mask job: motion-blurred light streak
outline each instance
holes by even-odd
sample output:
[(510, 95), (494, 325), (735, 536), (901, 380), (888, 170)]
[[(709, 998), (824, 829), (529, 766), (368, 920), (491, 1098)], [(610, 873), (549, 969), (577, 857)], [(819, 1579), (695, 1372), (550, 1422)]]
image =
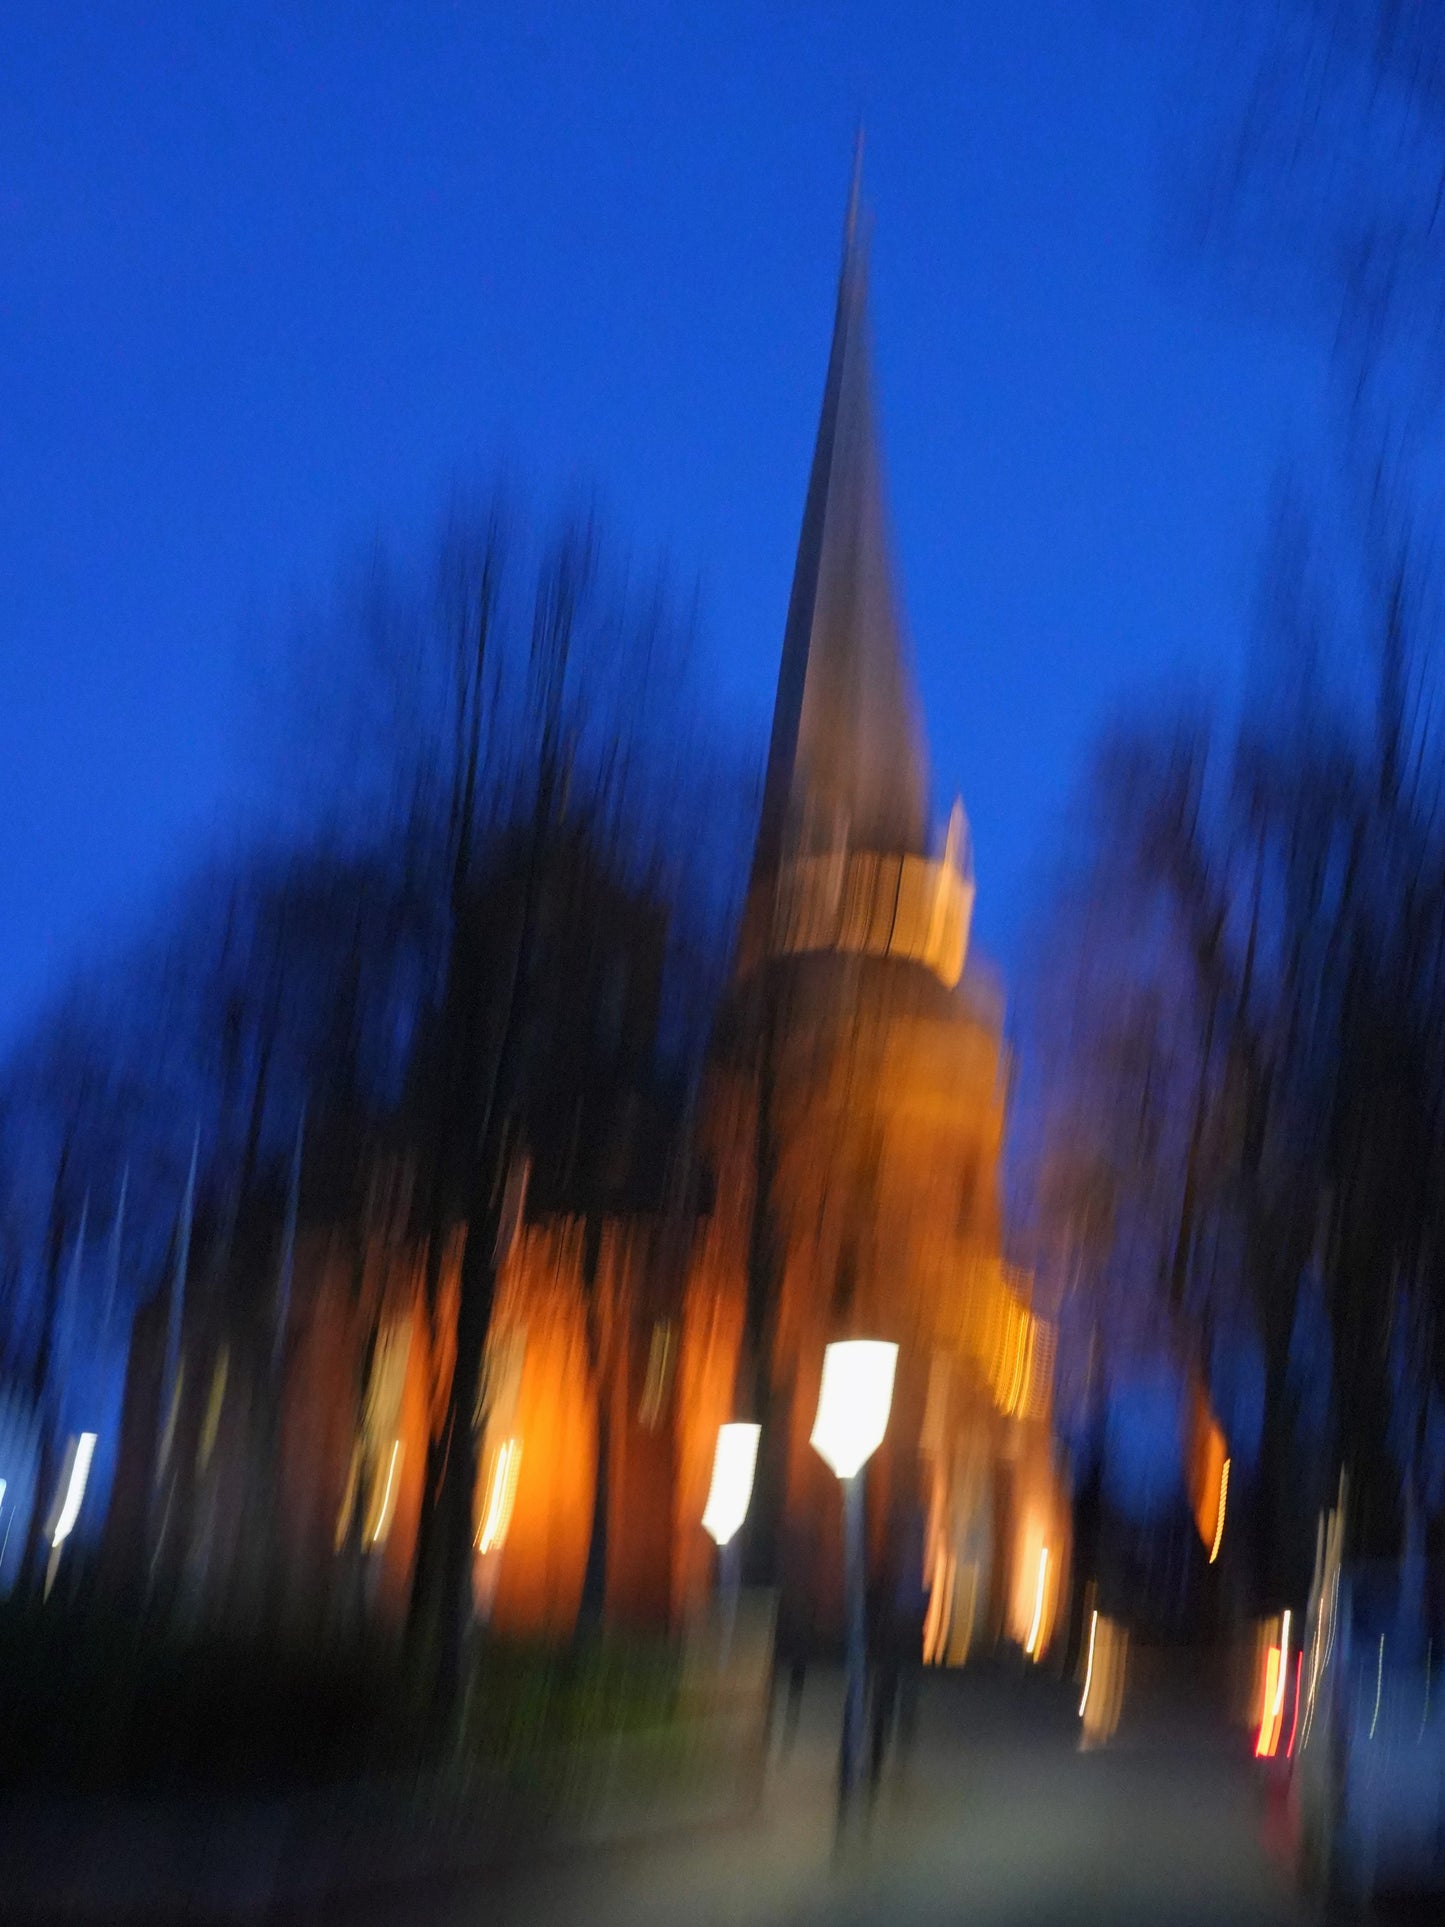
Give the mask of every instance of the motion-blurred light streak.
[(1382, 1693), (1383, 1673), (1383, 1661), (1385, 1646), (1385, 1637), (1382, 1633), (1379, 1641), (1377, 1661), (1377, 1675), (1374, 1704), (1368, 1738), (1373, 1741), (1375, 1737), (1379, 1718)]
[(1294, 1759), (1296, 1740), (1299, 1729), (1302, 1669), (1304, 1655), (1302, 1647), (1296, 1658), (1296, 1668), (1293, 1713), (1291, 1731), (1286, 1750), (1287, 1759)]
[(58, 1549), (73, 1531), (82, 1504), (97, 1437), (94, 1432), (84, 1432), (70, 1445), (64, 1485), (64, 1494), (51, 1535), (51, 1549)]
[(1217, 1562), (1221, 1547), (1225, 1523), (1231, 1460), (1226, 1457), (1220, 1476), (1217, 1515), (1213, 1540), (1209, 1554), (1209, 1564)]
[(370, 1537), (370, 1543), (374, 1546), (384, 1541), (390, 1529), (395, 1508), (396, 1492), (395, 1488), (396, 1474), (401, 1451), (401, 1440), (396, 1438), (392, 1445), (386, 1478), (375, 1524)]
[(1266, 1657), (1264, 1703), (1255, 1750), (1256, 1758), (1273, 1758), (1277, 1746), (1279, 1721), (1282, 1708), (1282, 1686), (1281, 1650), (1278, 1646), (1270, 1645)]
[(661, 1320), (654, 1323), (643, 1390), (639, 1404), (639, 1421), (647, 1430), (656, 1430), (662, 1421), (669, 1386), (672, 1378), (676, 1345), (676, 1330), (671, 1320)]
[(1091, 1615), (1090, 1629), (1085, 1674), (1079, 1709), (1079, 1715), (1081, 1719), (1085, 1716), (1089, 1701), (1093, 1680), (1095, 1653), (1099, 1616), (1096, 1608)]
[(1126, 1627), (1093, 1611), (1084, 1688), (1080, 1703), (1080, 1716), (1083, 1723), (1082, 1743), (1086, 1748), (1101, 1744), (1111, 1738), (1117, 1729), (1122, 1708), (1126, 1673), (1128, 1638)]
[(1025, 1646), (1026, 1655), (1035, 1658), (1039, 1656), (1040, 1637), (1043, 1621), (1049, 1561), (1049, 1552), (1046, 1545), (1040, 1548), (1033, 1615)]
[(500, 1549), (505, 1541), (514, 1506), (522, 1447), (520, 1439), (508, 1438), (500, 1445), (494, 1466), (481, 1528), (478, 1535), (477, 1547), (484, 1554)]
[(1278, 1750), (1282, 1727), (1284, 1705), (1288, 1682), (1288, 1666), (1290, 1651), (1291, 1613), (1287, 1608), (1281, 1616), (1278, 1645), (1271, 1643), (1266, 1658), (1265, 1687), (1259, 1732), (1255, 1751), (1258, 1758), (1273, 1758)]

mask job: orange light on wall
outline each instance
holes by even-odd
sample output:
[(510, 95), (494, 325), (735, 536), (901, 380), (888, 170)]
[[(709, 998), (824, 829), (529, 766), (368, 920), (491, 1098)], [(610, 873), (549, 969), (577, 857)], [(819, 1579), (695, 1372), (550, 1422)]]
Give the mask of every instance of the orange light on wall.
[(1209, 1554), (1209, 1564), (1215, 1563), (1219, 1555), (1224, 1531), (1231, 1460), (1225, 1457), (1223, 1463), (1219, 1481), (1216, 1519), (1213, 1539)]
[(1197, 1532), (1212, 1564), (1217, 1557), (1223, 1534), (1230, 1464), (1225, 1436), (1200, 1392), (1195, 1397), (1192, 1444), (1189, 1455), (1191, 1495)]
[(1255, 1751), (1256, 1758), (1272, 1758), (1277, 1748), (1282, 1712), (1283, 1692), (1282, 1687), (1283, 1673), (1280, 1647), (1271, 1645), (1266, 1656), (1264, 1704)]
[(930, 1666), (944, 1664), (952, 1618), (953, 1596), (957, 1569), (955, 1556), (942, 1545), (934, 1557), (928, 1605), (925, 1615), (922, 1644), (923, 1663)]
[(1046, 1417), (1050, 1402), (1056, 1343), (1055, 1328), (1033, 1313), (1015, 1288), (1001, 1278), (994, 1305), (986, 1316), (985, 1363), (996, 1407), (1003, 1416), (1028, 1420)]
[(1032, 1620), (1025, 1643), (1025, 1654), (1032, 1658), (1040, 1658), (1044, 1642), (1042, 1638), (1049, 1562), (1049, 1549), (1045, 1546), (1040, 1549)]
[(1265, 1686), (1260, 1726), (1255, 1752), (1257, 1758), (1274, 1758), (1279, 1745), (1288, 1675), (1291, 1613), (1287, 1609), (1282, 1615), (1279, 1645), (1271, 1644), (1266, 1655)]

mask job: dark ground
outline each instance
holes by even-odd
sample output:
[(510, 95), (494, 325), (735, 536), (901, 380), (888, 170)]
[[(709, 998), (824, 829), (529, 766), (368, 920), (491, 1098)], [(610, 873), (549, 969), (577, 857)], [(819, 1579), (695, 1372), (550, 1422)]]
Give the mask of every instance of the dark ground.
[(876, 1802), (840, 1840), (835, 1823), (834, 1772), (839, 1693), (836, 1677), (810, 1679), (798, 1741), (786, 1759), (774, 1754), (755, 1814), (683, 1833), (646, 1835), (644, 1815), (630, 1840), (572, 1851), (522, 1874), (346, 1904), (326, 1916), (359, 1927), (398, 1927), (572, 1923), (674, 1923), (879, 1923), (899, 1927), (949, 1922), (1094, 1924), (1235, 1923), (1273, 1927), (1308, 1919), (1291, 1882), (1287, 1842), (1244, 1741), (1224, 1723), (1204, 1682), (1180, 1666), (1144, 1666), (1113, 1745), (1081, 1754), (1072, 1685), (1036, 1678), (933, 1676), (924, 1688), (916, 1742), (907, 1761), (894, 1761)]
[[(776, 1737), (764, 1769), (747, 1776), (743, 1800), (730, 1779), (710, 1808), (670, 1781), (632, 1782), (608, 1768), (605, 1797), (578, 1807), (564, 1826), (526, 1839), (497, 1814), (494, 1849), (507, 1868), (442, 1879), (408, 1879), (401, 1865), (414, 1830), (376, 1839), (368, 1862), (395, 1882), (279, 1916), (257, 1888), (249, 1905), (227, 1873), (213, 1890), (234, 1919), (311, 1927), (669, 1927), (830, 1927), (923, 1927), (965, 1921), (972, 1927), (1225, 1927), (1301, 1927), (1317, 1917), (1294, 1884), (1288, 1808), (1227, 1718), (1223, 1674), (1172, 1655), (1132, 1653), (1121, 1727), (1108, 1746), (1081, 1752), (1074, 1683), (998, 1670), (931, 1676), (924, 1682), (914, 1745), (889, 1763), (875, 1801), (861, 1800), (847, 1829), (838, 1829), (835, 1778), (841, 1695), (837, 1673), (810, 1674), (796, 1741), (786, 1750)], [(1440, 1897), (1378, 1910), (1395, 1927), (1445, 1921)], [(110, 1880), (92, 1886), (85, 1927), (112, 1920)], [(0, 1851), (0, 1919), (11, 1920), (15, 1893)], [(114, 1919), (154, 1919), (134, 1903)]]

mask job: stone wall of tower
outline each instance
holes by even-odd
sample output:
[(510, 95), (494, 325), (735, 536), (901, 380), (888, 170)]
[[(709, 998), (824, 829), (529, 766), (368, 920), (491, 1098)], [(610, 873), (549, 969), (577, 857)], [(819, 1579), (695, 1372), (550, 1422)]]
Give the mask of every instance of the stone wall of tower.
[(713, 1580), (713, 1549), (701, 1526), (718, 1425), (729, 1417), (742, 1304), (736, 1254), (742, 1214), (724, 1205), (701, 1219), (653, 1216), (604, 1224), (594, 1282), (585, 1282), (581, 1221), (557, 1219), (527, 1229), (510, 1263), (496, 1312), (494, 1351), (511, 1362), (516, 1391), (488, 1422), (479, 1490), (479, 1516), (485, 1514), (500, 1449), (511, 1438), (520, 1452), (504, 1537), (491, 1572), (483, 1555), (478, 1578), (497, 1630), (521, 1634), (571, 1629), (581, 1604), (597, 1487), (599, 1422), (607, 1429), (603, 1497), (606, 1514), (605, 1614), (609, 1624), (660, 1631), (677, 1624), (704, 1598)]
[[(876, 1538), (919, 1503), (928, 1506), (939, 1542), (960, 1543), (986, 1514), (987, 1556), (979, 1620), (1009, 1631), (1022, 1567), (1020, 1505), (1032, 1520), (1049, 1510), (1048, 1536), (1058, 1558), (1057, 1513), (1040, 1472), (1038, 1439), (1048, 1440), (1038, 1393), (1046, 1360), (1031, 1356), (1033, 1320), (1003, 1262), (1000, 1184), (1007, 1064), (996, 1001), (969, 980), (952, 992), (915, 964), (833, 953), (772, 964), (776, 1010), (771, 1085), (777, 1160), (770, 1204), (779, 1258), (770, 1358), (773, 1422), (782, 1429), (782, 1531), (818, 1549), (819, 1596), (810, 1614), (826, 1636), (841, 1600), (836, 1483), (809, 1444), (826, 1343), (849, 1334), (892, 1339), (900, 1348), (889, 1435), (869, 1470), (869, 1514)], [(721, 1209), (751, 1212), (760, 1081), (753, 1071), (717, 1077), (712, 1128)], [(747, 1227), (740, 1223), (727, 1243), (718, 1227), (713, 1295), (740, 1306), (747, 1273)], [(748, 1065), (747, 1016), (758, 1009), (744, 984), (734, 993), (733, 1063)]]

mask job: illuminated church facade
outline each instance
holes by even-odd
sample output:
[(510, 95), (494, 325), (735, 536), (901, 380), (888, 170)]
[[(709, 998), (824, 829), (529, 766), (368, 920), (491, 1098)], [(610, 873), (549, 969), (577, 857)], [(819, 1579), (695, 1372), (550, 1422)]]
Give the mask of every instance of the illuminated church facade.
[[(746, 1528), (748, 1577), (775, 1583), (784, 1539), (802, 1529), (815, 1547), (816, 1626), (826, 1639), (840, 1612), (837, 1484), (808, 1443), (827, 1341), (856, 1334), (896, 1340), (899, 1364), (888, 1437), (868, 1473), (871, 1534), (909, 1508), (925, 1522), (928, 1658), (957, 1663), (981, 1637), (1043, 1648), (1066, 1583), (1068, 1512), (1055, 1479), (1049, 1419), (1051, 1331), (1029, 1311), (1027, 1282), (1004, 1264), (999, 1179), (1008, 1073), (999, 996), (968, 952), (974, 884), (962, 805), (935, 836), (923, 739), (888, 547), (867, 338), (867, 263), (854, 190), (828, 369), (786, 623), (759, 828), (733, 968), (699, 1095), (683, 1128), (659, 1136), (645, 1185), (600, 1215), (571, 1208), (564, 1186), (534, 1189), (516, 1217), (493, 1312), (476, 1505), (476, 1588), (482, 1612), (505, 1633), (567, 1633), (590, 1591), (614, 1623), (676, 1629), (707, 1603), (716, 1553), (701, 1526), (719, 1424), (756, 1414), (764, 1425), (753, 1517)], [(406, 1213), (380, 1186), (365, 1278), (321, 1230), (298, 1241), (279, 1416), (281, 1588), (300, 1617), (328, 1598), (344, 1547), (363, 1574), (368, 1612), (399, 1623), (409, 1595), (429, 1445), (446, 1412), (457, 1254), (446, 1254), (441, 1293), (424, 1290), (425, 1256), (387, 1228)], [(190, 1465), (183, 1562), (194, 1597), (233, 1595), (248, 1513), (226, 1438), (242, 1400), (213, 1397), (224, 1332), (187, 1334), (188, 1379), (175, 1425)], [(154, 1409), (139, 1331), (127, 1408)], [(149, 1489), (142, 1461), (154, 1423), (133, 1423), (131, 1490)], [(125, 1531), (125, 1442), (116, 1529)]]

